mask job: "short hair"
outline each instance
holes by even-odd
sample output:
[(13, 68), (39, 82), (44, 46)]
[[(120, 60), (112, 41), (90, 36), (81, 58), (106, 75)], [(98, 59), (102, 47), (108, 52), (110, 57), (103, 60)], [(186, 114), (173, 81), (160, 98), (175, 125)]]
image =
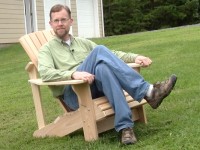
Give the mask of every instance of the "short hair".
[(71, 19), (71, 11), (69, 7), (65, 5), (57, 4), (55, 5), (51, 8), (49, 15), (50, 17), (50, 21), (51, 19), (51, 14), (57, 12), (62, 11), (60, 10), (65, 9)]

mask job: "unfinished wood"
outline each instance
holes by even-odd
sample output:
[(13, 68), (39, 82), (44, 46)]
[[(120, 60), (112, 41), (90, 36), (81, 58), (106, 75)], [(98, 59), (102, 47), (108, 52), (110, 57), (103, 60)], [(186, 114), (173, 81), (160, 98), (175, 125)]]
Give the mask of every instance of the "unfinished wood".
[(34, 57), (34, 58), (37, 63), (37, 58), (38, 54), (37, 47), (36, 47), (34, 42), (32, 42), (32, 40), (30, 36), (31, 35), (27, 36), (26, 35), (25, 40), (27, 44), (27, 46), (28, 44), (30, 48), (33, 55), (34, 56), (30, 56), (31, 58)]
[(33, 41), (36, 48), (36, 53), (38, 50), (42, 45), (40, 42), (40, 41), (37, 36), (33, 33), (32, 33), (29, 35), (32, 41)]
[[(139, 109), (137, 109), (137, 110), (139, 117), (137, 120), (138, 122), (142, 122), (146, 124), (147, 124), (147, 121), (146, 112), (144, 108), (144, 105), (141, 105)], [(142, 100), (145, 101), (145, 105), (147, 103), (146, 100)]]
[(27, 38), (29, 42), (29, 38), (31, 38), (27, 35), (24, 35), (26, 36), (22, 36), (24, 37), (19, 39), (19, 40), (23, 48), (24, 48), (30, 59), (32, 61), (36, 68), (37, 68), (37, 55), (33, 49), (34, 48), (36, 49), (35, 45), (34, 47), (31, 47), (32, 44), (33, 46), (33, 44), (32, 42), (30, 46), (29, 44), (27, 41)]
[[(107, 131), (111, 129), (113, 129), (114, 125), (114, 120), (115, 116), (113, 115), (111, 116), (105, 117), (105, 118), (99, 121), (97, 121), (98, 134), (99, 133), (101, 133)], [(138, 121), (139, 119), (139, 115), (137, 109), (138, 108), (132, 108), (133, 121)]]
[(73, 88), (77, 95), (79, 102), (79, 108), (81, 112), (81, 116), (83, 125), (84, 136), (86, 141), (90, 141), (97, 140), (98, 138), (98, 133), (97, 129), (96, 120), (95, 114), (94, 107), (91, 95), (90, 87), (88, 83), (83, 83), (85, 84), (79, 84), (73, 85)]
[(32, 79), (37, 79), (38, 78), (38, 74), (37, 69), (33, 63), (31, 62), (30, 62), (26, 65), (25, 69), (28, 73), (29, 74), (29, 78)]
[[(35, 33), (39, 40), (42, 46), (43, 45), (47, 42), (47, 40), (44, 35), (42, 31), (39, 31)], [(38, 48), (38, 50), (39, 50), (39, 49)]]
[[(112, 129), (114, 126), (114, 112), (106, 97), (101, 97), (96, 99), (92, 99), (89, 84), (81, 80), (75, 80), (43, 82), (38, 76), (37, 65), (37, 59), (38, 51), (42, 45), (51, 40), (54, 33), (52, 30), (40, 31), (23, 36), (19, 40), (24, 49), (29, 57), (31, 61), (27, 64), (25, 69), (29, 72), (29, 82), (31, 85), (36, 114), (38, 125), (38, 129), (34, 133), (34, 137), (59, 136), (64, 136), (70, 134), (79, 129), (83, 129), (84, 135), (86, 141), (92, 141), (98, 139), (98, 134), (105, 131)], [(41, 98), (40, 86), (51, 86), (54, 85), (72, 85), (72, 86), (78, 97), (80, 108), (76, 111), (72, 112), (64, 111), (64, 114), (57, 117), (54, 121), (50, 123), (46, 123), (45, 118), (43, 111), (42, 99)], [(131, 109), (133, 116), (133, 121), (139, 121), (145, 123), (147, 122), (145, 111), (143, 106), (147, 103), (144, 99), (140, 103), (132, 99), (132, 98), (128, 93), (124, 92), (125, 97), (128, 104)], [(130, 63), (129, 66), (136, 69), (139, 73), (140, 69), (140, 65), (134, 63)]]
[(34, 84), (31, 84), (32, 90), (33, 96), (34, 94), (33, 98), (36, 111), (36, 116), (38, 124), (38, 128), (40, 129), (44, 127), (45, 127), (45, 122), (43, 110), (41, 102), (41, 98), (40, 87)]
[(62, 137), (69, 134), (82, 128), (82, 122), (81, 115), (79, 110), (77, 110), (77, 111), (69, 113), (66, 113), (62, 115), (57, 117), (56, 120), (51, 123), (50, 123), (43, 128), (36, 130), (33, 135), (35, 137), (45, 137), (50, 136), (56, 137), (54, 136), (61, 137)]
[(68, 85), (71, 84), (69, 85), (77, 84), (81, 84), (86, 82), (82, 80), (68, 80), (62, 81), (48, 82), (44, 82), (40, 79), (30, 79), (29, 82), (37, 85)]
[(44, 31), (43, 32), (43, 33), (47, 41), (50, 41), (52, 38), (52, 32), (51, 32), (47, 30), (46, 30)]

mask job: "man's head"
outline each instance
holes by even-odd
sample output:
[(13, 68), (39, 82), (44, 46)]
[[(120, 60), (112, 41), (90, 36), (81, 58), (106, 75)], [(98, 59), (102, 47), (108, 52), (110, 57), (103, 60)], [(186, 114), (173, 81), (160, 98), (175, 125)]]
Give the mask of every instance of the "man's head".
[(49, 23), (57, 36), (63, 40), (67, 40), (69, 39), (69, 35), (68, 35), (70, 28), (71, 24), (72, 26), (73, 19), (71, 17), (71, 12), (69, 8), (69, 7), (63, 5), (57, 4), (58, 5), (54, 5), (51, 9), (50, 12), (49, 16), (50, 14), (50, 19)]

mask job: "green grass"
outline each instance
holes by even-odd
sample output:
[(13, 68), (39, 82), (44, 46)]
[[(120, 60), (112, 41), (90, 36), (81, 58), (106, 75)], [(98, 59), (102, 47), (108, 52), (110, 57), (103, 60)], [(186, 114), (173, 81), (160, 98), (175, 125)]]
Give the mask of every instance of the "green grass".
[[(96, 43), (105, 45), (112, 49), (121, 50), (129, 52), (133, 52), (148, 56), (153, 60), (153, 64), (149, 68), (143, 69), (141, 73), (145, 79), (152, 83), (157, 81), (166, 79), (172, 72), (178, 76), (178, 80), (174, 90), (158, 109), (154, 110), (147, 105), (145, 105), (148, 121), (147, 125), (136, 123), (134, 129), (138, 140), (137, 144), (128, 146), (122, 147), (117, 140), (117, 133), (113, 130), (100, 134), (98, 141), (92, 142), (84, 142), (82, 130), (68, 136), (59, 138), (34, 138), (32, 135), (37, 128), (35, 113), (30, 86), (27, 81), (28, 76), (24, 68), (29, 59), (19, 44), (15, 44), (6, 48), (1, 48), (0, 53), (0, 99), (1, 103), (0, 108), (0, 150), (10, 150), (15, 149), (32, 150), (36, 150), (40, 149), (47, 150), (71, 149), (76, 150), (95, 150), (132, 149), (137, 150), (141, 149), (150, 150), (188, 150), (192, 149), (196, 150), (200, 148), (199, 144), (200, 122), (200, 81), (199, 64), (200, 52), (200, 26), (189, 26), (185, 27), (132, 34), (96, 39), (93, 39)], [(62, 112), (55, 100), (51, 96), (51, 94), (47, 87), (42, 87), (42, 95), (44, 98), (45, 113), (48, 121), (52, 121), (56, 116)]]

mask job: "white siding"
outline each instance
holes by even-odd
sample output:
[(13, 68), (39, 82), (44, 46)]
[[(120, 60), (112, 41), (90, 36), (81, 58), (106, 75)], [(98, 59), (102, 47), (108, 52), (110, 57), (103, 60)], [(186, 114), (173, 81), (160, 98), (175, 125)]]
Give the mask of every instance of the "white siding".
[(56, 4), (61, 4), (69, 6), (70, 3), (68, 2), (71, 0), (44, 0), (44, 5), (45, 19), (45, 27), (46, 29), (50, 29), (51, 28), (49, 24), (49, 20), (50, 20), (49, 14), (51, 7), (55, 5)]
[(12, 0), (6, 1), (1, 0), (0, 3), (0, 43), (13, 43), (18, 42), (18, 38), (24, 34), (25, 34), (25, 30), (23, 29), (25, 28), (24, 21), (24, 12), (23, 1), (21, 0)]
[(84, 0), (86, 1), (81, 0), (77, 0), (77, 16), (78, 32), (78, 36), (87, 38), (96, 37), (100, 37), (99, 30), (99, 26), (98, 5), (98, 1), (96, 0)]
[(45, 18), (44, 13), (44, 5), (43, 0), (36, 0), (36, 7), (37, 21), (37, 28), (38, 26), (37, 30), (44, 30), (45, 28), (45, 21), (44, 16)]
[[(72, 17), (74, 20), (73, 26), (71, 29), (70, 33), (74, 32), (74, 36), (79, 36), (87, 38), (98, 37), (102, 36), (102, 32), (103, 28), (101, 20), (103, 16), (101, 16), (101, 5), (100, 0), (34, 0), (35, 4), (35, 8), (36, 14), (34, 20), (35, 26), (35, 30), (41, 30), (50, 28), (49, 23), (49, 14), (50, 8), (54, 5), (59, 3), (67, 5), (74, 10), (72, 10)], [(23, 0), (0, 0), (0, 43), (14, 43), (18, 42), (18, 40), (22, 35), (26, 34), (26, 28), (24, 12), (25, 13)]]

